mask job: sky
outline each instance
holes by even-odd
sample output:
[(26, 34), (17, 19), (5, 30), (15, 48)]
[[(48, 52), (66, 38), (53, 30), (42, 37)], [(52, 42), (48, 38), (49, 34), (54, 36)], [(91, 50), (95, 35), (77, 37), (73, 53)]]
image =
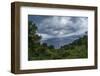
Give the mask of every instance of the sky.
[(28, 15), (28, 20), (33, 22), (34, 23), (35, 23), (38, 28), (37, 33), (38, 35), (42, 36), (42, 39), (46, 39), (58, 37), (66, 37), (64, 36), (68, 37), (66, 36), (78, 35), (83, 34), (88, 31), (88, 17), (84, 17), (72, 16), (50, 16), (36, 15)]

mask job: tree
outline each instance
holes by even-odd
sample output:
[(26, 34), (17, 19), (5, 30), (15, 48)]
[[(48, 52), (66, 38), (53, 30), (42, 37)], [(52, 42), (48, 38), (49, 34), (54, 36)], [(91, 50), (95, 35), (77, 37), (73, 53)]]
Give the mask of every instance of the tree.
[(45, 43), (41, 44), (45, 47), (47, 47), (47, 43)]
[(54, 49), (54, 47), (55, 46), (51, 45), (47, 47), (49, 47), (49, 49)]
[(37, 30), (36, 24), (31, 21), (29, 21), (28, 24), (28, 39), (29, 43), (33, 43), (31, 44), (38, 42), (39, 42), (39, 41), (41, 38), (41, 36), (39, 36), (36, 34), (36, 30)]
[[(40, 43), (39, 42), (41, 38), (41, 37), (36, 34), (36, 30), (37, 30), (36, 24), (31, 21), (29, 21), (28, 24), (28, 50), (29, 60), (33, 57), (34, 53), (32, 52), (36, 50), (37, 46), (39, 46)], [(35, 47), (36, 47), (36, 48), (35, 49)]]

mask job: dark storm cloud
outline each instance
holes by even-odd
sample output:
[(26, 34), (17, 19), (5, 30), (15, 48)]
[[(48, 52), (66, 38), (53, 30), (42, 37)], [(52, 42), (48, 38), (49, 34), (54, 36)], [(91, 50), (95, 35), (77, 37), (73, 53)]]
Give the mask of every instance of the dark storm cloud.
[(69, 34), (75, 32), (80, 31), (80, 32), (88, 30), (87, 29), (87, 18), (77, 17), (48, 17), (50, 18), (46, 18), (42, 20), (39, 24), (38, 31), (39, 33), (43, 33), (52, 35), (56, 35), (56, 36), (60, 35)]
[(59, 37), (64, 36), (67, 35), (65, 36), (69, 35), (67, 36), (75, 34), (80, 34), (86, 32), (88, 28), (88, 18), (86, 17), (77, 17), (65, 16), (67, 17), (61, 16), (40, 16), (40, 19), (39, 16), (37, 17), (34, 16), (33, 21), (34, 19), (36, 23), (37, 21), (38, 26), (37, 24), (38, 28), (38, 32), (37, 30), (38, 34), (39, 34), (44, 38), (49, 38), (47, 37), (52, 36), (55, 37), (53, 36)]

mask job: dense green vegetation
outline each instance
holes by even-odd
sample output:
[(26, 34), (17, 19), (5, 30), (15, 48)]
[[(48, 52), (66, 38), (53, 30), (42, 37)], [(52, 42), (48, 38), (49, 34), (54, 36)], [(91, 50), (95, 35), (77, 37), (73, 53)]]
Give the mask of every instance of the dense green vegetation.
[(58, 49), (55, 49), (54, 46), (50, 45), (52, 46), (47, 46), (47, 45), (46, 43), (42, 44), (40, 44), (40, 42), (41, 36), (39, 36), (36, 34), (36, 30), (37, 30), (36, 24), (31, 23), (33, 22), (28, 22), (28, 60), (41, 60), (56, 59), (68, 59), (83, 58), (87, 58), (88, 56), (88, 55), (87, 51), (88, 53), (87, 48), (87, 36), (85, 35), (79, 39), (76, 40), (72, 43), (68, 45), (65, 45)]

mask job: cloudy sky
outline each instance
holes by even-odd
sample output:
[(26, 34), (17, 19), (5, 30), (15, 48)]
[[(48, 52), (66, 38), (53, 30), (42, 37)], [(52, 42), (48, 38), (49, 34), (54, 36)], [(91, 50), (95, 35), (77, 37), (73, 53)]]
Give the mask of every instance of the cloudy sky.
[(67, 36), (77, 35), (84, 34), (84, 31), (85, 33), (88, 29), (88, 17), (81, 17), (67, 16), (43, 16), (33, 15), (29, 15), (28, 18), (29, 21), (32, 21), (37, 24), (35, 25), (38, 27), (37, 34), (42, 36), (42, 39), (46, 39), (54, 37), (66, 37), (64, 36), (68, 37)]

